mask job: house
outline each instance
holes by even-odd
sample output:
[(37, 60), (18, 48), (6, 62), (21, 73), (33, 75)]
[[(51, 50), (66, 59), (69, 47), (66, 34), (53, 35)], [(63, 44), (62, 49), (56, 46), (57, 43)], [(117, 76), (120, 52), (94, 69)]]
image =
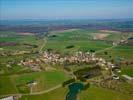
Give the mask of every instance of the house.
[(117, 46), (117, 43), (113, 42), (113, 46)]
[(112, 78), (115, 80), (119, 80), (120, 79), (119, 76), (118, 76), (114, 74), (113, 76), (112, 74)]
[(133, 77), (131, 77), (127, 75), (122, 75), (125, 79), (131, 82), (133, 82)]
[(29, 82), (27, 82), (27, 84), (29, 87), (32, 86), (36, 85), (37, 83), (38, 82), (33, 80)]
[(14, 97), (12, 96), (8, 96), (10, 97), (6, 97), (1, 99), (0, 100), (14, 100)]

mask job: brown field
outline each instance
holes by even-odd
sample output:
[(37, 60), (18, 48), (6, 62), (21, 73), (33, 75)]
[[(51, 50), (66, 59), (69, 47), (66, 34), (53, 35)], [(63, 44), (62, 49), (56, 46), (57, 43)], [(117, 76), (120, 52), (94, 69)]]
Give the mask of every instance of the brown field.
[(100, 30), (100, 32), (109, 33), (120, 33), (120, 31), (116, 31), (108, 30)]
[(98, 34), (96, 34), (93, 38), (96, 40), (101, 40), (105, 38), (111, 34), (100, 33)]
[(23, 35), (25, 36), (26, 35), (33, 35), (33, 33), (26, 32), (22, 32), (18, 34)]
[(0, 46), (15, 46), (19, 44), (15, 42), (0, 42)]
[(51, 33), (58, 33), (69, 32), (79, 30), (77, 29), (61, 29), (63, 30), (51, 31)]

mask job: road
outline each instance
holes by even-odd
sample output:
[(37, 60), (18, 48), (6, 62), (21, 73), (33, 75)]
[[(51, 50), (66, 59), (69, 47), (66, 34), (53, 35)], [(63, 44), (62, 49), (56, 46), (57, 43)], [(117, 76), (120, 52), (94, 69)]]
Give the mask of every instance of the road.
[(43, 40), (44, 41), (42, 45), (39, 50), (39, 53), (42, 53), (42, 51), (45, 46), (47, 42), (47, 38), (45, 36)]
[(117, 47), (117, 45), (114, 45), (108, 48), (104, 48), (106, 49), (96, 51), (95, 54), (106, 51), (107, 50)]
[(18, 96), (31, 95), (35, 95), (44, 94), (50, 92), (59, 88), (62, 87), (62, 84), (60, 84), (47, 90), (42, 91), (38, 92), (30, 93), (23, 94), (19, 93), (13, 94), (1, 95), (0, 94), (0, 99), (1, 97), (14, 96)]
[(54, 90), (59, 88), (63, 85), (61, 84), (58, 85), (47, 90), (42, 91), (38, 92), (36, 92), (28, 94), (21, 94), (24, 95), (35, 95), (44, 94)]

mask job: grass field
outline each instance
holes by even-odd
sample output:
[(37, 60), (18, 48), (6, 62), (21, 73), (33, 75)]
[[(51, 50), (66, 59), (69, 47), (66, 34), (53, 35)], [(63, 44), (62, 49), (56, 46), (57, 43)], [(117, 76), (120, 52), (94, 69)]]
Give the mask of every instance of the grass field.
[[(29, 47), (23, 44), (37, 45), (39, 47), (43, 41), (41, 40), (43, 39), (39, 39), (34, 35), (20, 35), (19, 33), (13, 32), (6, 32), (0, 31), (0, 42), (13, 42), (18, 44), (14, 46), (9, 46), (11, 45), (7, 46), (1, 46), (1, 48), (5, 51), (10, 51), (23, 50), (27, 50), (31, 51), (32, 50), (36, 48)], [(2, 52), (1, 50), (0, 52)]]
[[(91, 85), (90, 88), (89, 88), (85, 91), (81, 91), (78, 95), (79, 100), (132, 100), (132, 98), (133, 96), (131, 95), (124, 94), (110, 90), (102, 88), (96, 87)], [(38, 100), (39, 97), (41, 100), (54, 100), (56, 98), (58, 100), (65, 100), (66, 95), (68, 91), (67, 88), (60, 88), (58, 89), (57, 89), (48, 93), (39, 95), (29, 96), (21, 96), (23, 97), (19, 100)]]
[(13, 75), (9, 77), (8, 76), (4, 76), (0, 77), (0, 80), (3, 80), (1, 81), (0, 82), (0, 88), (1, 86), (0, 91), (0, 95), (9, 94), (18, 93), (16, 92), (25, 93), (29, 93), (29, 88), (27, 86), (27, 82), (34, 81), (38, 82), (37, 83), (37, 85), (33, 87), (33, 92), (43, 91), (51, 88), (57, 85), (62, 84), (62, 82), (63, 82), (68, 79), (69, 79), (69, 77), (61, 71), (49, 71), (47, 72), (38, 72), (23, 74), (17, 75)]
[(132, 32), (127, 33), (115, 32), (108, 32), (106, 33), (111, 34), (109, 35), (105, 38), (104, 39), (104, 40), (111, 41), (116, 41), (114, 42), (119, 41), (122, 39), (128, 38), (133, 36)]
[(121, 39), (122, 37), (123, 36), (119, 33), (109, 33), (111, 34), (107, 37), (105, 39), (109, 41), (117, 41)]
[(34, 88), (33, 86), (33, 90), (34, 92), (46, 90), (51, 88), (57, 85), (62, 84), (62, 82), (63, 82), (68, 79), (70, 78), (68, 76), (63, 73), (65, 72), (59, 71), (46, 71), (44, 72), (35, 72), (27, 74), (18, 75), (14, 75), (12, 78), (15, 82), (16, 86), (22, 86), (27, 85), (25, 84), (31, 81), (36, 81), (37, 83), (37, 84)]
[(132, 77), (133, 77), (133, 65), (129, 66), (131, 67), (122, 67), (121, 72), (120, 74), (123, 75), (128, 75)]
[(10, 36), (10, 37), (18, 35), (18, 33), (17, 32), (7, 31), (0, 31), (0, 37), (6, 37)]
[[(86, 30), (78, 29), (73, 31), (67, 32), (52, 33), (49, 37), (48, 36), (47, 43), (44, 49), (46, 50), (47, 49), (54, 49), (52, 50), (57, 51), (63, 53), (69, 52), (70, 53), (72, 52), (81, 50), (82, 51), (88, 51), (93, 49), (94, 50), (100, 50), (111, 46), (111, 44), (109, 44), (103, 41), (96, 40), (92, 40), (93, 38), (94, 33), (98, 32), (95, 30)], [(71, 45), (75, 46), (74, 47), (70, 49), (67, 49), (66, 47)]]
[(132, 95), (128, 95), (117, 92), (111, 90), (100, 88), (93, 86), (90, 87), (90, 88), (85, 91), (82, 91), (80, 95), (79, 96), (80, 100), (132, 100), (133, 96)]
[(39, 95), (25, 96), (21, 96), (23, 97), (19, 100), (38, 100), (38, 98), (41, 100), (65, 100), (66, 95), (68, 91), (67, 88), (60, 88), (55, 90), (54, 90), (48, 93)]
[(0, 95), (3, 95), (17, 93), (18, 92), (13, 81), (12, 81), (10, 77), (6, 76), (2, 76), (1, 78), (0, 76)]
[(110, 56), (114, 59), (121, 58), (127, 60), (132, 60), (133, 58), (133, 53), (132, 55), (133, 47), (131, 46), (118, 46), (112, 49), (108, 50), (107, 49), (108, 55), (105, 55), (104, 52), (100, 52), (98, 55), (101, 57), (103, 57), (107, 59), (109, 59), (109, 55)]

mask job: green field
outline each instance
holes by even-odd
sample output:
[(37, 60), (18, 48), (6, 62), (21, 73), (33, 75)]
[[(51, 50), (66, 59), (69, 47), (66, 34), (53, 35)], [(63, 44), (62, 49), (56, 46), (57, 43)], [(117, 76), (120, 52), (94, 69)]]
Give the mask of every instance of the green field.
[(54, 99), (59, 100), (65, 100), (66, 95), (68, 91), (67, 88), (60, 88), (58, 89), (57, 89), (45, 94), (36, 95), (28, 96), (21, 96), (23, 97), (19, 99), (22, 100), (38, 100), (38, 98), (41, 100), (56, 100)]
[(104, 52), (101, 52), (96, 55), (100, 55), (98, 56), (103, 57), (107, 59), (109, 59), (109, 55), (110, 56), (114, 59), (121, 58), (127, 60), (132, 60), (133, 59), (132, 50), (133, 52), (133, 47), (131, 46), (118, 46), (109, 50), (105, 50), (108, 52), (108, 55), (105, 55)]
[(60, 84), (64, 81), (70, 78), (62, 72), (60, 71), (51, 71), (47, 72), (47, 71), (45, 72), (37, 72), (29, 74), (25, 74), (17, 76), (14, 76), (13, 80), (15, 80), (16, 85), (27, 84), (25, 83), (29, 82), (33, 80), (36, 80), (38, 84), (37, 83), (38, 91), (39, 91), (48, 89)]
[(23, 44), (35, 45), (40, 46), (41, 43), (43, 42), (42, 39), (38, 39), (35, 35), (20, 35), (19, 33), (13, 32), (5, 32), (1, 31), (0, 34), (0, 42), (13, 42), (18, 44), (14, 46), (9, 46), (11, 45), (7, 46), (2, 46), (0, 47), (4, 50), (2, 51), (0, 51), (1, 52), (5, 51), (9, 51), (12, 52), (10, 51), (23, 50), (24, 51), (25, 50), (29, 50), (30, 51), (34, 49), (37, 49), (35, 48), (29, 47)]
[[(124, 94), (110, 90), (97, 87), (91, 85), (90, 88), (89, 88), (85, 91), (81, 91), (78, 95), (79, 100), (132, 100), (132, 98), (133, 96), (131, 95)], [(56, 98), (58, 100), (65, 100), (66, 95), (68, 91), (66, 88), (60, 88), (58, 89), (57, 89), (48, 93), (39, 95), (29, 96), (21, 96), (23, 97), (19, 100), (38, 100), (38, 98), (42, 99), (43, 100), (54, 100)]]
[(7, 76), (3, 76), (5, 77), (0, 77), (0, 95), (4, 95), (9, 94), (18, 93), (17, 88), (16, 88), (13, 80), (11, 80), (11, 78)]
[(121, 69), (121, 73), (119, 74), (124, 75), (128, 75), (132, 77), (133, 77), (133, 65), (132, 65), (128, 67), (124, 67)]
[[(93, 38), (94, 33), (98, 34), (96, 30), (86, 30), (79, 29), (72, 31), (68, 32), (52, 33), (49, 37), (48, 36), (47, 43), (44, 49), (46, 50), (47, 49), (51, 49), (58, 52), (65, 53), (69, 52), (70, 53), (76, 51), (80, 51), (78, 50), (83, 51), (96, 50), (100, 50), (111, 46), (112, 45), (103, 41), (97, 40), (92, 40)], [(75, 46), (74, 47), (70, 49), (67, 49), (66, 47), (71, 45)]]
[(37, 83), (38, 84), (34, 87), (33, 88), (33, 92), (43, 91), (51, 88), (57, 85), (62, 84), (62, 82), (63, 82), (68, 79), (69, 79), (69, 77), (61, 71), (46, 71), (44, 72), (36, 72), (24, 74), (14, 75), (9, 76), (11, 77), (4, 76), (0, 77), (0, 80), (4, 80), (2, 81), (0, 81), (0, 95), (9, 94), (17, 93), (17, 91), (21, 93), (27, 93), (29, 92), (29, 88), (27, 87), (27, 83), (31, 81), (36, 81)]
[(85, 91), (81, 92), (81, 94), (79, 96), (80, 100), (132, 100), (133, 96), (131, 95), (121, 94), (123, 93), (113, 91), (111, 90), (100, 88), (93, 86), (90, 87), (90, 88)]

